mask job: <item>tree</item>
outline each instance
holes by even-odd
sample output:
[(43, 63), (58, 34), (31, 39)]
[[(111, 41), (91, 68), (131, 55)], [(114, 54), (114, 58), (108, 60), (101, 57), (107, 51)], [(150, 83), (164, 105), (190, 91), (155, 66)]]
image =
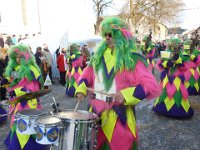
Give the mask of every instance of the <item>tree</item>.
[(182, 27), (175, 27), (173, 28), (169, 28), (168, 30), (168, 34), (181, 34), (187, 30), (185, 29), (180, 28)]
[(93, 8), (96, 13), (96, 24), (94, 24), (95, 34), (98, 34), (99, 32), (99, 27), (101, 20), (102, 22), (102, 17), (103, 13), (106, 8), (110, 7), (113, 2), (113, 0), (93, 0), (94, 5)]
[(159, 29), (158, 24), (167, 24), (178, 23), (178, 17), (179, 13), (183, 10), (184, 2), (183, 4), (182, 0), (133, 0), (127, 0), (127, 1), (124, 5), (120, 14), (124, 17), (132, 20), (133, 27), (134, 27), (136, 31), (136, 28), (142, 24), (149, 27), (155, 34), (157, 28), (158, 29)]

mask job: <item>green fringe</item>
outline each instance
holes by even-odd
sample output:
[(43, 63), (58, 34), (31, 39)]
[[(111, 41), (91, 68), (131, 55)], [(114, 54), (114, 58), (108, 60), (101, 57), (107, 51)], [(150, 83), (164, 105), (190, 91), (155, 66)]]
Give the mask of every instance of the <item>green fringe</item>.
[(191, 85), (193, 87), (196, 81), (192, 75), (189, 80), (190, 87)]
[(145, 58), (141, 55), (137, 53), (132, 53), (131, 57), (133, 61), (134, 60), (133, 64), (132, 62), (132, 66), (131, 69), (134, 70), (136, 65), (138, 61), (142, 61), (147, 68), (148, 66), (148, 64)]
[(196, 56), (198, 56), (200, 53), (200, 51), (195, 48), (196, 49), (194, 49), (192, 54)]
[(185, 61), (190, 61), (190, 59), (189, 55), (182, 55), (182, 60)]
[(162, 93), (160, 97), (159, 98), (158, 104), (164, 101), (167, 96), (166, 88), (164, 88)]
[(14, 132), (16, 132), (16, 123), (14, 123), (11, 129), (11, 131), (10, 142), (12, 140)]
[(103, 143), (105, 144), (99, 149), (102, 150), (110, 150), (109, 146), (107, 142)]
[(103, 83), (106, 91), (108, 91), (111, 86), (113, 82), (113, 80), (115, 76), (115, 72), (113, 72), (111, 76), (109, 77), (111, 78), (107, 78), (105, 68), (103, 67), (103, 63), (101, 63), (101, 65), (103, 76)]
[(179, 90), (175, 93), (174, 98), (175, 102), (178, 108), (179, 107), (181, 106), (182, 96), (181, 91)]
[(131, 150), (138, 150), (137, 142), (135, 140), (134, 142)]

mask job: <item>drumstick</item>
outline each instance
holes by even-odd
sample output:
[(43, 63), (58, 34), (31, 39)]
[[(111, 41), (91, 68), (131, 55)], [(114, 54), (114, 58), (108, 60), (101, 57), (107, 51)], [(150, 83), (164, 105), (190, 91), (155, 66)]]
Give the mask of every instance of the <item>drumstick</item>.
[(90, 88), (87, 88), (87, 90), (93, 92), (101, 94), (112, 97), (114, 96), (110, 94), (102, 91), (98, 91)]
[(55, 99), (56, 98), (52, 97), (54, 101), (54, 103), (56, 107), (57, 111), (58, 109), (57, 104)]
[(79, 99), (74, 109), (74, 112), (76, 112), (80, 103), (80, 101)]

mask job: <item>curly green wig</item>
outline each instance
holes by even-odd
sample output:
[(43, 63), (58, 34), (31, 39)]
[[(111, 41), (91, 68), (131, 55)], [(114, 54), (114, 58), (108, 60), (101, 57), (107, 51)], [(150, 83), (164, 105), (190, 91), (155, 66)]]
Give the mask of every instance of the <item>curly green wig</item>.
[(74, 43), (70, 45), (69, 48), (71, 51), (74, 51), (78, 49), (78, 45), (75, 43)]
[(168, 50), (172, 51), (174, 53), (178, 54), (180, 51), (180, 46), (181, 42), (180, 39), (176, 38), (173, 38), (169, 40), (167, 44), (168, 46)]
[(145, 35), (142, 40), (144, 42), (146, 42), (148, 38), (148, 37), (149, 36)]
[[(37, 64), (36, 65), (35, 57), (32, 53), (29, 47), (29, 46), (23, 44), (19, 44), (19, 45), (12, 46), (8, 51), (9, 60), (8, 65), (7, 65), (5, 74), (7, 78), (10, 78), (12, 73), (16, 68), (16, 66), (20, 66), (19, 72), (19, 76), (18, 80), (15, 80), (15, 82), (11, 83), (11, 86), (17, 84), (21, 79), (25, 77), (29, 80), (31, 81), (35, 78), (31, 75), (31, 69), (30, 67), (31, 65), (35, 67), (40, 73), (41, 75), (41, 72)], [(21, 58), (20, 62), (18, 65), (16, 58), (17, 56)], [(41, 83), (43, 82), (42, 77), (40, 81)]]
[(103, 54), (107, 47), (106, 36), (107, 34), (111, 34), (114, 42), (116, 53), (117, 61), (115, 67), (115, 71), (120, 70), (122, 70), (125, 65), (127, 69), (131, 69), (133, 66), (133, 59), (130, 57), (132, 52), (136, 52), (137, 50), (135, 41), (130, 31), (128, 24), (123, 20), (117, 17), (108, 17), (104, 19), (103, 20), (100, 25), (100, 29), (101, 35), (103, 39), (96, 49), (95, 52), (94, 56), (91, 60), (92, 64), (96, 67), (94, 68), (97, 69), (100, 62)]

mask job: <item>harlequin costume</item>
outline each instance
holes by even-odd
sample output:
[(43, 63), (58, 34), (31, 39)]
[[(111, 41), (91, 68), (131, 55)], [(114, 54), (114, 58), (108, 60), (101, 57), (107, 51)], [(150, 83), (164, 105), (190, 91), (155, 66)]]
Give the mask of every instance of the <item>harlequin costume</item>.
[(185, 64), (186, 68), (187, 66), (188, 68), (184, 73), (183, 71), (186, 82), (186, 87), (188, 91), (189, 95), (195, 95), (199, 94), (199, 85), (198, 83), (200, 78), (199, 64), (198, 55), (199, 57), (200, 52), (194, 48), (195, 49), (191, 49), (190, 44), (191, 46), (192, 42), (191, 40), (188, 40), (184, 42), (184, 50), (182, 54), (183, 56), (183, 60), (186, 61)]
[(186, 86), (186, 80), (184, 74), (188, 69), (188, 67), (186, 66), (182, 56), (180, 52), (180, 40), (178, 39), (172, 38), (168, 44), (168, 49), (171, 53), (171, 57), (163, 57), (158, 61), (157, 65), (161, 72), (160, 81), (161, 84), (163, 89), (161, 96), (157, 99), (153, 108), (154, 111), (162, 115), (170, 117), (179, 118), (189, 118), (193, 116), (193, 110), (190, 106), (188, 99), (188, 92)]
[(155, 46), (151, 40), (151, 35), (147, 36), (145, 36), (142, 41), (141, 44), (140, 49), (142, 52), (142, 53), (146, 59), (149, 65), (149, 69), (153, 72), (154, 72), (155, 63), (154, 59), (155, 51)]
[[(17, 97), (25, 94), (28, 92), (32, 92), (37, 91), (43, 88), (43, 82), (40, 70), (38, 66), (36, 64), (35, 59), (28, 46), (26, 46), (21, 44), (19, 45), (14, 46), (8, 51), (9, 59), (8, 66), (7, 66), (5, 74), (10, 83), (8, 90), (10, 98), (9, 101), (13, 101), (15, 97)], [(22, 150), (20, 149), (27, 150), (33, 150), (37, 149), (41, 150), (45, 149), (45, 146), (37, 144), (35, 140), (35, 135), (21, 134), (20, 133), (16, 131), (16, 123), (14, 119), (14, 116), (18, 111), (28, 109), (41, 109), (41, 106), (37, 98), (26, 101), (22, 101), (15, 104), (11, 104), (9, 114), (10, 114), (11, 124), (10, 126), (11, 130), (9, 134), (4, 143), (6, 144), (8, 150)], [(21, 57), (21, 59), (20, 63), (18, 63), (16, 57)]]
[(69, 96), (74, 97), (75, 91), (77, 87), (78, 83), (78, 79), (79, 77), (82, 73), (83, 58), (81, 54), (81, 50), (80, 52), (77, 48), (77, 45), (76, 44), (72, 44), (70, 47), (70, 52), (68, 56), (67, 57), (68, 64), (72, 65), (71, 66), (71, 67), (70, 71), (67, 71), (66, 76), (66, 86), (67, 84), (66, 90), (66, 94)]
[[(86, 96), (88, 94), (86, 86), (94, 89), (94, 91), (103, 91), (109, 94), (113, 94), (117, 92), (121, 92), (125, 100), (121, 105), (117, 101), (113, 101), (112, 97), (111, 97), (95, 92), (91, 94), (91, 98), (89, 103), (90, 107), (90, 111), (96, 113), (101, 120), (101, 127), (98, 132), (97, 143), (97, 150), (101, 149), (122, 150), (128, 150), (137, 149), (137, 136), (135, 115), (135, 111), (134, 106), (142, 100), (146, 98), (150, 99), (158, 96), (160, 92), (160, 88), (151, 72), (148, 70), (146, 60), (139, 54), (135, 51), (134, 53), (132, 49), (135, 49), (135, 43), (129, 29), (127, 24), (122, 20), (115, 17), (105, 18), (102, 22), (100, 28), (103, 39), (97, 48), (94, 55), (91, 60), (88, 66), (84, 69), (83, 73), (79, 79), (79, 85), (77, 88), (76, 93), (82, 93)], [(108, 46), (107, 48), (106, 36), (109, 32), (114, 40), (115, 48), (113, 52)]]

